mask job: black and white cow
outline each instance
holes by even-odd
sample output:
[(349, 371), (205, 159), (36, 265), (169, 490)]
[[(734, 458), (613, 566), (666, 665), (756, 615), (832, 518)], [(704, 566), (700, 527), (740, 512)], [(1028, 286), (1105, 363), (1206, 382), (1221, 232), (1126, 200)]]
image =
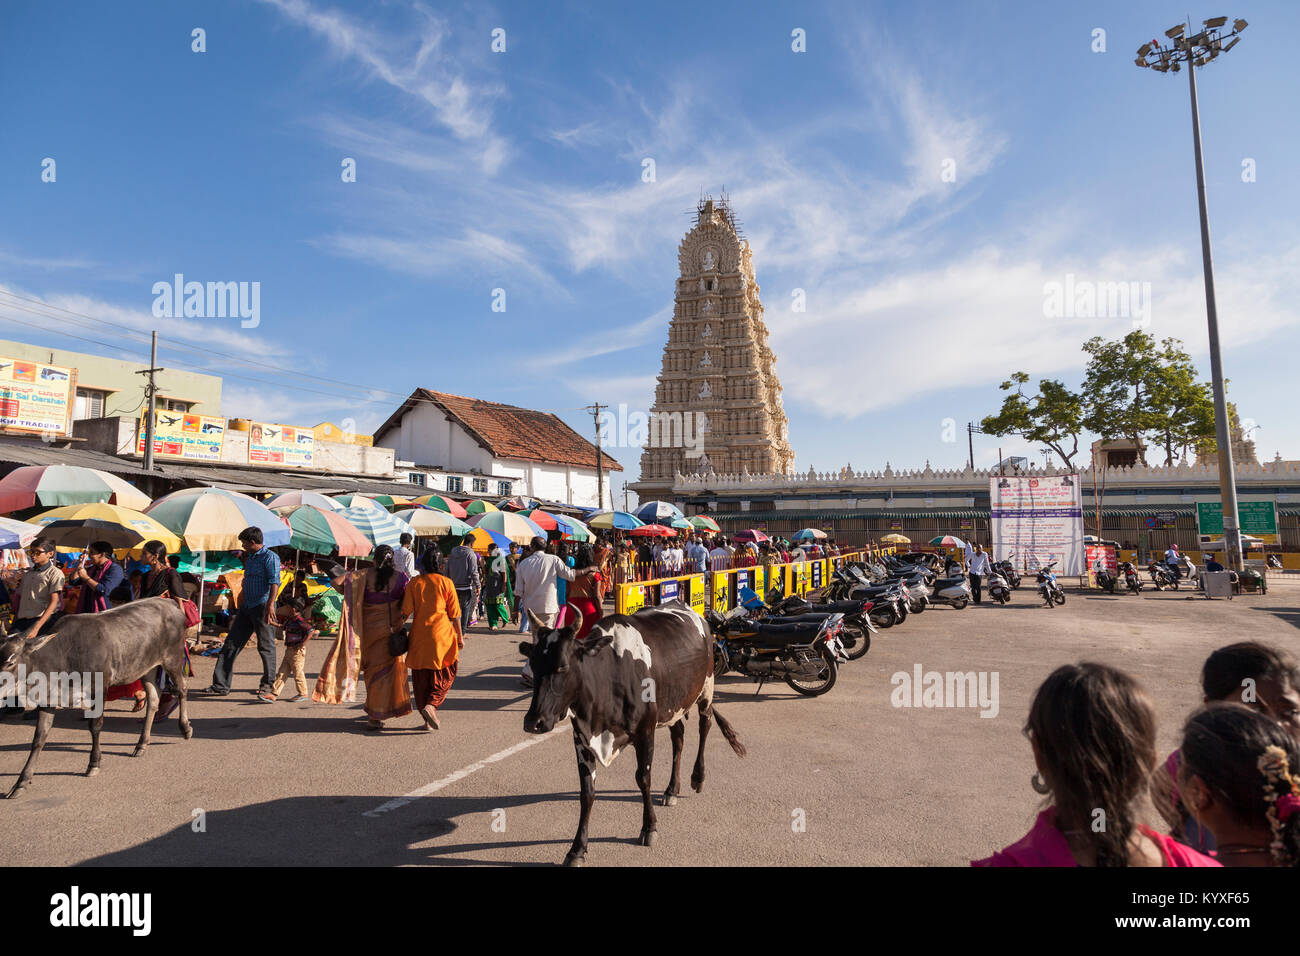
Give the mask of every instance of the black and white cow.
[(670, 730), (673, 753), (672, 772), (663, 805), (673, 805), (679, 793), (679, 769), (688, 712), (696, 704), (700, 717), (699, 747), (690, 783), (697, 793), (704, 787), (704, 746), (713, 718), (733, 750), (742, 757), (747, 753), (731, 725), (713, 709), (713, 639), (704, 620), (679, 600), (631, 614), (603, 617), (583, 641), (573, 637), (583, 624), (580, 613), (568, 627), (548, 629), (530, 612), (536, 643), (521, 643), (520, 648), (530, 658), (534, 684), (532, 701), (523, 723), (527, 733), (546, 734), (567, 716), (571, 717), (579, 772), (581, 812), (577, 835), (563, 863), (567, 866), (582, 865), (588, 848), (588, 823), (593, 802), (596, 761), (607, 767), (630, 741), (637, 756), (636, 780), (643, 796), (643, 823), (639, 841), (646, 847), (653, 844), (657, 828), (650, 790), (655, 728), (667, 725)]

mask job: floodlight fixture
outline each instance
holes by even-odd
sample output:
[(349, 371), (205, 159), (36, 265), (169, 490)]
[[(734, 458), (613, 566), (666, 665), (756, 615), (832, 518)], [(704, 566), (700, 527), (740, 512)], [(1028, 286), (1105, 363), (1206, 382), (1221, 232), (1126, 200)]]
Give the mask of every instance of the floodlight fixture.
[(1215, 28), (1223, 26), (1227, 21), (1227, 16), (1219, 16), (1203, 21), (1204, 26), (1208, 28)]

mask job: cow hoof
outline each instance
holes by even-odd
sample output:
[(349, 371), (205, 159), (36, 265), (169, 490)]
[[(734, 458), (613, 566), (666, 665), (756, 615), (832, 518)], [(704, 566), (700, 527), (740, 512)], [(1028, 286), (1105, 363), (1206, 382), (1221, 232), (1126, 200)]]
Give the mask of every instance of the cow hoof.
[(697, 793), (702, 792), (704, 782), (704, 778), (701, 774), (700, 776), (692, 776), (691, 783), (692, 789)]
[(663, 798), (663, 806), (673, 806), (677, 804), (678, 800), (676, 794), (666, 793)]
[(563, 862), (563, 866), (568, 867), (582, 867), (585, 863), (585, 858), (586, 857), (569, 853), (565, 858)]
[(643, 831), (640, 837), (640, 845), (647, 847), (653, 846), (657, 837), (657, 830), (652, 830), (650, 831)]
[(133, 757), (137, 757), (141, 756), (144, 752), (145, 748), (142, 746), (137, 746), (133, 752), (131, 756)]
[(190, 740), (193, 736), (193, 728), (187, 724), (180, 727), (183, 739)]
[(100, 771), (100, 767), (96, 766), (97, 767), (89, 767), (84, 776), (91, 777), (98, 775)]

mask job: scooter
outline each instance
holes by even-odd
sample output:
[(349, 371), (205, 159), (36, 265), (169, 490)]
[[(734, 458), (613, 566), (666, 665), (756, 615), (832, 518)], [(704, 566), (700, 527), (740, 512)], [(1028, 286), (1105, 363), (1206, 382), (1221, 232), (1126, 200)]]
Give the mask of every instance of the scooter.
[(1104, 566), (1100, 565), (1094, 569), (1096, 583), (1099, 589), (1109, 594), (1114, 594), (1116, 590), (1117, 580)]
[(1063, 605), (1066, 599), (1065, 594), (1058, 584), (1054, 570), (1056, 561), (1052, 561), (1038, 569), (1036, 579), (1040, 593), (1046, 606)]
[(1023, 581), (1021, 575), (1016, 569), (1012, 561), (1008, 560), (993, 563), (992, 568), (994, 572), (1001, 574), (1012, 589), (1018, 589)]
[(1138, 570), (1133, 563), (1125, 561), (1119, 564), (1119, 570), (1123, 577), (1127, 590), (1139, 595), (1143, 588), (1143, 584), (1140, 578)]
[(989, 575), (988, 592), (992, 598), (1002, 605), (1009, 603), (1012, 590), (998, 568), (994, 566)]

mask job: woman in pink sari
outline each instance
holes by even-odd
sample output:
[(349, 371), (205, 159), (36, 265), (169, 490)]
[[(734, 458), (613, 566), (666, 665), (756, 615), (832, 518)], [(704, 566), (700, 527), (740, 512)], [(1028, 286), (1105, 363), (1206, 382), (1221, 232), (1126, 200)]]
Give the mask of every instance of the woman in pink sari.
[(1032, 829), (1021, 840), (985, 859), (972, 861), (972, 866), (1220, 866), (1217, 862), (1141, 824), (1137, 818), (1140, 801), (1156, 763), (1154, 710), (1144, 690), (1128, 675), (1105, 664), (1084, 663), (1059, 667), (1036, 692), (1025, 730), (1032, 747), (1037, 770), (1031, 781), (1034, 791), (1051, 796), (1051, 805), (1040, 813)]

